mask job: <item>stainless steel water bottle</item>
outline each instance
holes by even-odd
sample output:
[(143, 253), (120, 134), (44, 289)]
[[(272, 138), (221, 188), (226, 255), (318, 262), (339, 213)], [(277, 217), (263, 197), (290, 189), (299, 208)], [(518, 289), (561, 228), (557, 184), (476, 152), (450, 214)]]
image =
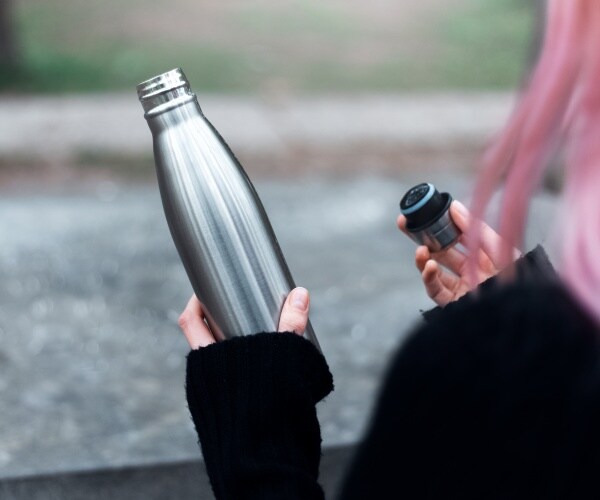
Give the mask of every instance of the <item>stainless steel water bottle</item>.
[[(138, 84), (137, 89), (153, 139), (155, 163), (163, 206), (171, 234), (194, 290), (206, 313), (209, 326), (217, 339), (266, 331), (276, 331), (282, 306), (287, 295), (295, 285), (261, 201), (244, 170), (221, 136), (204, 116), (182, 69), (175, 69)], [(304, 335), (318, 347), (318, 342), (309, 322)]]

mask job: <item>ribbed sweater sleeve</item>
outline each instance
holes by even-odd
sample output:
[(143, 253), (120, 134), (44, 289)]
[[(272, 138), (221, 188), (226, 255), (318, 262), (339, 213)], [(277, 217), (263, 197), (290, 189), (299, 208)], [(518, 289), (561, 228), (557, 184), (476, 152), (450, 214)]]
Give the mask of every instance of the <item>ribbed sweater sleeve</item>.
[(189, 408), (197, 431), (211, 485), (218, 500), (273, 499), (323, 499), (324, 494), (317, 481), (321, 451), (321, 438), (315, 405), (333, 390), (333, 380), (325, 359), (309, 341), (293, 333), (261, 333), (253, 335), (238, 337), (190, 352), (187, 361), (186, 391)]
[[(534, 249), (523, 255), (513, 263), (513, 265), (488, 279), (477, 287), (476, 293), (481, 294), (492, 292), (503, 283), (503, 279), (505, 275), (512, 273), (512, 279), (510, 281), (523, 284), (532, 283), (542, 284), (543, 283), (550, 284), (558, 282), (558, 276), (547, 254), (541, 245), (537, 245)], [(432, 309), (422, 312), (423, 319), (428, 322), (433, 321), (438, 317), (444, 308), (439, 306)], [(473, 292), (469, 292), (450, 305), (452, 308), (457, 303), (468, 300), (472, 295)]]

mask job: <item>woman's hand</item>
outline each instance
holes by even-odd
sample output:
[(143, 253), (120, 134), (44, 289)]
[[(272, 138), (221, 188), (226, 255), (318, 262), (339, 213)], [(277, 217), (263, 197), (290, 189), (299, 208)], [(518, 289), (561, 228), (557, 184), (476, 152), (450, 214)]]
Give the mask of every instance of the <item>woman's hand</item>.
[[(217, 342), (210, 330), (205, 320), (205, 315), (202, 309), (202, 305), (195, 295), (193, 295), (179, 318), (178, 323), (192, 349), (196, 349)], [(305, 288), (297, 287), (290, 292), (283, 306), (278, 327), (278, 332), (292, 332), (302, 335), (306, 328), (310, 303), (309, 293)]]
[[(502, 238), (491, 228), (482, 222), (481, 234), (482, 246), (479, 254), (477, 272), (477, 283), (473, 284), (468, 278), (468, 256), (455, 246), (433, 253), (425, 246), (420, 246), (416, 249), (415, 258), (415, 263), (421, 274), (428, 296), (439, 305), (443, 306), (459, 298), (482, 282), (495, 275), (501, 270), (499, 266), (502, 244)], [(450, 215), (462, 234), (458, 242), (465, 245), (464, 235), (469, 227), (471, 216), (467, 208), (461, 203), (455, 200), (450, 206)], [(401, 214), (397, 220), (397, 225), (402, 232), (406, 233), (406, 218)], [(514, 260), (520, 256), (520, 252), (514, 249)]]

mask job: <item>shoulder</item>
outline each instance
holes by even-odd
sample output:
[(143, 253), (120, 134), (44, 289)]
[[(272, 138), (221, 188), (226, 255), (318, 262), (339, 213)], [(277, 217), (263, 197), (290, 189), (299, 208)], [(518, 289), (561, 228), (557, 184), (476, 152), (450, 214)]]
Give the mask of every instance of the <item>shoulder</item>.
[(496, 363), (508, 363), (513, 367), (520, 363), (525, 365), (542, 356), (546, 359), (548, 368), (552, 368), (550, 359), (554, 357), (562, 359), (561, 365), (581, 362), (577, 357), (567, 357), (576, 351), (582, 356), (593, 351), (597, 353), (599, 345), (598, 327), (559, 282), (521, 282), (511, 285), (495, 285), (475, 294), (469, 294), (458, 301), (448, 305), (426, 324), (419, 325), (398, 352), (398, 357), (405, 360), (413, 357), (417, 360), (430, 359), (438, 368), (459, 359), (464, 364), (478, 370), (490, 369)]
[[(365, 456), (392, 455), (396, 449), (404, 451), (394, 462), (394, 466), (407, 472), (404, 490), (418, 492), (428, 483), (431, 492), (421, 498), (441, 498), (444, 491), (467, 491), (480, 492), (467, 498), (487, 498), (491, 488), (503, 493), (492, 498), (524, 498), (523, 491), (545, 492), (535, 498), (547, 498), (552, 489), (547, 479), (558, 469), (563, 470), (560, 481), (575, 480), (583, 487), (596, 481), (596, 471), (600, 463), (600, 435), (596, 430), (600, 412), (600, 353), (598, 329), (563, 288), (556, 284), (521, 284), (512, 286), (499, 286), (446, 307), (434, 320), (419, 326), (400, 348), (391, 364), (380, 396), (371, 430), (363, 448)], [(594, 473), (584, 477), (576, 466), (565, 465), (564, 455), (567, 451), (579, 457), (584, 456)], [(591, 455), (585, 455), (591, 445), (594, 451)]]

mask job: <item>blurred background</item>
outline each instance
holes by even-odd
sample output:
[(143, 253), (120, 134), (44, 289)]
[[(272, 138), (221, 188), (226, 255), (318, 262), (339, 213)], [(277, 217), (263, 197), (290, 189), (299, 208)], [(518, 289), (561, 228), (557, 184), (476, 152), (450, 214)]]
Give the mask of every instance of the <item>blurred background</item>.
[(414, 91), (449, 89), (511, 89), (518, 82), (529, 43), (534, 0), (441, 0), (405, 1), (377, 0), (370, 2), (331, 0), (323, 2), (307, 0), (285, 1), (266, 0), (221, 2), (181, 0), (127, 1), (107, 0), (100, 5), (78, 0), (2, 0), (4, 14), (2, 52), (5, 63), (15, 67), (1, 76), (3, 90), (21, 92), (80, 92), (130, 89), (135, 83), (176, 64), (184, 67), (197, 88), (207, 92), (252, 94), (372, 91)]
[[(186, 344), (175, 322), (192, 291), (168, 233), (155, 181), (151, 140), (135, 90), (136, 83), (178, 66), (184, 69), (204, 111), (241, 160), (264, 203), (296, 281), (312, 292), (311, 319), (336, 380), (336, 390), (319, 409), (324, 441), (322, 481), (331, 496), (364, 428), (387, 360), (429, 303), (413, 265), (414, 246), (394, 228), (399, 199), (412, 185), (427, 180), (467, 202), (479, 152), (509, 114), (516, 92), (538, 50), (543, 27), (543, 0), (226, 0), (103, 0), (0, 0), (0, 471), (0, 498), (212, 498), (185, 403), (183, 384)], [(533, 203), (528, 246), (544, 240), (556, 199), (551, 182)]]

